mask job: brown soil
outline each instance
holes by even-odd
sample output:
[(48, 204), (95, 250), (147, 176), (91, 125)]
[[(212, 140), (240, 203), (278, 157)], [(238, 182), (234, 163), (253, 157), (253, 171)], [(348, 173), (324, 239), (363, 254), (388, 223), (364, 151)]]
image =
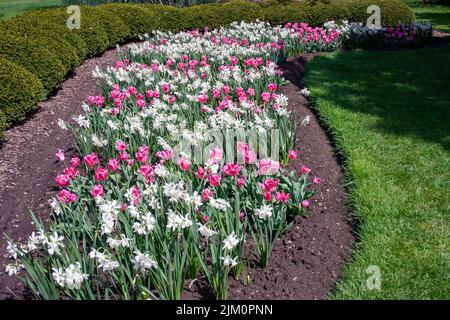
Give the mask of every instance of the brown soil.
[[(259, 267), (255, 257), (251, 258), (247, 271), (252, 281), (250, 285), (244, 285), (242, 280), (230, 279), (229, 299), (322, 299), (333, 289), (345, 262), (349, 257), (352, 244), (354, 240), (348, 212), (345, 205), (346, 196), (341, 184), (343, 175), (332, 146), (314, 114), (309, 109), (307, 101), (298, 91), (302, 88), (303, 68), (312, 55), (307, 55), (294, 59), (289, 59), (284, 67), (286, 78), (292, 82), (283, 88), (284, 93), (288, 96), (293, 117), (299, 124), (307, 115), (311, 116), (309, 125), (297, 128), (299, 155), (299, 161), (293, 164), (291, 169), (298, 169), (301, 164), (308, 164), (314, 174), (322, 178), (320, 189), (311, 202), (311, 214), (306, 218), (296, 218), (295, 224), (278, 242), (272, 254), (269, 267), (264, 270)], [(73, 139), (68, 131), (61, 130), (57, 125), (57, 119), (69, 120), (81, 111), (81, 103), (90, 94), (96, 93), (97, 83), (91, 78), (91, 71), (98, 65), (101, 69), (112, 64), (115, 58), (115, 53), (111, 50), (102, 56), (88, 60), (74, 72), (73, 76), (63, 83), (61, 87), (54, 96), (39, 105), (38, 111), (25, 122), (7, 131), (5, 140), (0, 153), (0, 231), (2, 235), (0, 261), (0, 299), (20, 299), (27, 298), (27, 290), (16, 278), (7, 276), (3, 271), (7, 260), (5, 234), (17, 241), (24, 240), (34, 228), (31, 223), (30, 210), (45, 220), (48, 219), (49, 210), (47, 202), (55, 192), (53, 179), (62, 167), (55, 160), (56, 149), (63, 149), (69, 154), (74, 152)], [(211, 293), (204, 278), (199, 278), (185, 292), (184, 299), (211, 299)]]
[[(260, 268), (255, 257), (250, 257), (247, 272), (251, 279), (250, 285), (244, 285), (245, 274), (238, 280), (230, 277), (229, 300), (288, 299), (323, 299), (334, 287), (344, 264), (349, 257), (354, 239), (346, 205), (347, 198), (342, 185), (343, 174), (331, 143), (315, 116), (309, 108), (307, 100), (299, 92), (303, 87), (304, 65), (315, 56), (310, 54), (288, 59), (284, 66), (285, 78), (291, 82), (282, 89), (289, 99), (289, 104), (293, 119), (297, 124), (297, 147), (300, 151), (298, 161), (292, 163), (290, 169), (298, 170), (303, 163), (312, 168), (312, 173), (322, 178), (321, 188), (311, 201), (310, 214), (307, 218), (297, 217), (294, 224), (288, 232), (279, 239), (271, 256), (269, 266), (265, 269)], [(212, 297), (205, 278), (197, 279), (185, 292), (184, 299), (208, 299)], [(305, 126), (300, 126), (300, 122), (308, 115), (311, 122)]]

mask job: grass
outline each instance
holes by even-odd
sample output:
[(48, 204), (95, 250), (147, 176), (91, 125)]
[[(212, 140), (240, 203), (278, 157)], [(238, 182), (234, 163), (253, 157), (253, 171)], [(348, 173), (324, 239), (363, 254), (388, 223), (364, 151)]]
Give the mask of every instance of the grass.
[[(350, 189), (359, 239), (352, 261), (347, 266), (334, 295), (335, 299), (413, 299), (450, 298), (450, 92), (450, 44), (440, 48), (386, 52), (353, 51), (349, 52), (340, 52), (317, 58), (307, 65), (306, 83), (314, 98), (314, 103), (319, 113), (335, 135), (338, 147), (345, 156), (348, 176), (354, 184)], [(381, 273), (381, 290), (369, 290), (366, 285), (369, 275), (365, 270), (372, 265), (379, 266)]]
[(0, 0), (0, 19), (7, 19), (12, 18), (25, 12), (39, 9), (50, 8), (62, 6), (64, 4), (63, 0)]
[(430, 5), (422, 4), (421, 0), (402, 0), (415, 12), (417, 21), (421, 21), (428, 22), (432, 23), (435, 29), (445, 32), (450, 33), (450, 6), (438, 5)]

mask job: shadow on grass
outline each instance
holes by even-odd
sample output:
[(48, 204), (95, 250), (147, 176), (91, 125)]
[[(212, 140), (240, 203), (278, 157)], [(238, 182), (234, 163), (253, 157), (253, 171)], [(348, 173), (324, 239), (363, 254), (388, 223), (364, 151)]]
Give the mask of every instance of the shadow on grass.
[(378, 118), (371, 124), (372, 129), (383, 133), (407, 136), (439, 144), (450, 152), (450, 44), (439, 48), (433, 48), (387, 52), (375, 52), (361, 51), (343, 52), (315, 58), (307, 68), (308, 76), (314, 84), (321, 83), (321, 91), (317, 96), (324, 101), (331, 101), (340, 108), (349, 109), (353, 112), (370, 114)]
[(427, 21), (429, 22), (438, 29), (443, 31), (450, 32), (450, 9), (449, 7), (448, 12), (420, 12), (416, 13), (416, 18), (420, 21)]

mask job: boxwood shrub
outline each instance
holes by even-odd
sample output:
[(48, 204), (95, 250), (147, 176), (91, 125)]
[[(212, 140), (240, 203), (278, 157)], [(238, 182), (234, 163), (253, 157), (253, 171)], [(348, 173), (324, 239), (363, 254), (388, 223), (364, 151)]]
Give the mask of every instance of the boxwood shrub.
[(19, 38), (7, 33), (0, 34), (0, 55), (1, 55), (15, 62), (37, 76), (41, 81), (47, 93), (48, 93), (60, 83), (69, 70), (69, 67), (60, 60), (56, 51), (50, 51), (45, 40), (45, 39), (37, 37), (23, 38)]
[[(171, 31), (175, 32), (190, 29), (215, 28), (226, 25), (234, 21), (252, 21), (256, 19), (267, 21), (273, 24), (281, 24), (294, 21), (303, 21), (313, 25), (320, 25), (327, 21), (347, 19), (352, 22), (364, 22), (368, 19), (367, 6), (375, 4), (381, 8), (382, 25), (395, 25), (400, 21), (407, 24), (414, 21), (414, 14), (401, 0), (339, 0), (315, 1), (311, 0), (299, 2), (269, 0), (257, 3), (240, 0), (233, 0), (225, 3), (216, 3), (199, 5), (183, 8), (152, 4), (141, 4), (113, 3), (90, 7), (81, 6), (81, 29), (69, 30), (66, 26), (68, 15), (65, 8), (48, 9), (27, 13), (18, 17), (0, 22), (0, 54), (2, 58), (0, 87), (16, 91), (14, 103), (2, 97), (0, 101), (0, 134), (6, 125), (23, 116), (37, 100), (38, 92), (47, 94), (61, 82), (70, 70), (79, 65), (85, 58), (101, 53), (106, 49), (124, 41), (136, 39), (138, 35), (154, 30)], [(4, 71), (6, 64), (15, 70), (8, 73)], [(20, 83), (15, 90), (9, 83), (15, 82)], [(25, 86), (22, 81), (29, 78), (29, 84)], [(1, 91), (2, 96), (7, 91)]]
[(59, 52), (58, 48), (70, 45), (76, 57), (73, 62), (68, 55), (65, 60), (74, 67), (80, 64), (86, 56), (87, 48), (86, 43), (80, 35), (74, 32), (68, 32), (66, 25), (67, 15), (66, 10), (58, 9), (53, 10), (35, 11), (24, 14), (13, 19), (5, 21), (0, 21), (0, 35), (5, 33), (14, 35), (15, 37), (27, 39), (33, 38), (34, 39), (39, 38), (55, 46), (57, 53)]
[(38, 78), (30, 72), (24, 68), (4, 57), (0, 56), (0, 140), (3, 136), (4, 130), (12, 123), (23, 119), (27, 113), (34, 108), (37, 102), (44, 98), (44, 89)]

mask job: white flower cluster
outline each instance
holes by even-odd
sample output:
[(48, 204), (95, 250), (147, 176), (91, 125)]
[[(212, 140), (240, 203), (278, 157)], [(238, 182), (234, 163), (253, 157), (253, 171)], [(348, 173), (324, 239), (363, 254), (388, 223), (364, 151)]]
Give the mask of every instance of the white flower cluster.
[(107, 271), (111, 271), (119, 267), (119, 262), (116, 261), (112, 259), (105, 254), (96, 250), (97, 249), (92, 249), (90, 253), (89, 254), (89, 258), (98, 260), (98, 267), (104, 271), (107, 272)]
[(76, 264), (70, 264), (66, 269), (60, 268), (52, 268), (53, 271), (52, 275), (54, 279), (59, 286), (63, 288), (67, 287), (69, 289), (80, 289), (84, 281), (89, 278), (89, 274), (84, 274), (81, 270), (81, 266), (79, 262), (74, 263)]
[(138, 250), (134, 250), (134, 256), (132, 260), (132, 261), (134, 265), (134, 269), (140, 272), (141, 273), (146, 273), (149, 269), (153, 268), (157, 268), (157, 266), (158, 266), (156, 261), (152, 259), (148, 253), (143, 253)]
[(264, 205), (259, 208), (255, 210), (255, 213), (259, 218), (265, 220), (263, 219), (269, 218), (272, 216), (273, 212), (273, 208), (269, 205)]

